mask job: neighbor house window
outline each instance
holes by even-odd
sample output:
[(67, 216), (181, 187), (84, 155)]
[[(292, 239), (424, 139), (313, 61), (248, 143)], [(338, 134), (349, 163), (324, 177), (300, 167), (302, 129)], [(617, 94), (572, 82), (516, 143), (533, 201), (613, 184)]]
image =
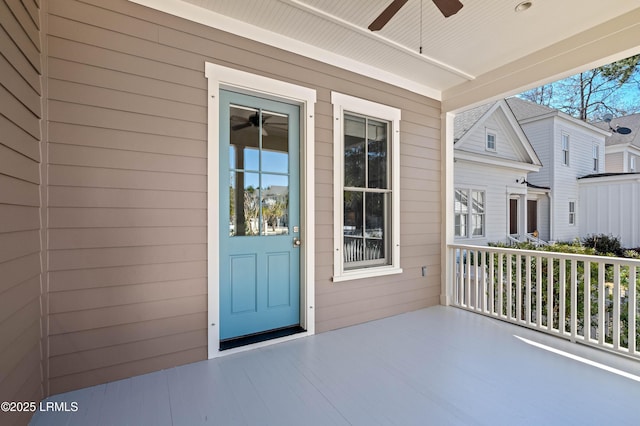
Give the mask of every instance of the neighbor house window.
[(635, 172), (636, 170), (636, 157), (632, 155), (630, 158), (630, 164), (629, 171), (631, 172)]
[(332, 97), (334, 108), (334, 200), (335, 246), (334, 281), (338, 281), (401, 272), (399, 262), (399, 132), (400, 110), (387, 106), (333, 92)]
[(486, 132), (486, 150), (491, 151), (496, 151), (496, 133), (492, 131), (488, 130)]
[(562, 164), (565, 165), (569, 165), (569, 135), (563, 132), (562, 137)]
[(454, 215), (455, 231), (454, 233), (456, 237), (467, 237), (469, 204), (468, 197), (468, 191), (460, 189), (456, 189), (454, 197)]
[(599, 169), (599, 146), (596, 144), (593, 145), (593, 150), (592, 154), (593, 158), (593, 171), (598, 173)]
[(576, 202), (574, 201), (569, 201), (569, 225), (575, 225), (576, 223)]
[(469, 238), (476, 237), (481, 237), (485, 235), (485, 215), (486, 193), (482, 190), (456, 188), (454, 196), (454, 235), (457, 237)]

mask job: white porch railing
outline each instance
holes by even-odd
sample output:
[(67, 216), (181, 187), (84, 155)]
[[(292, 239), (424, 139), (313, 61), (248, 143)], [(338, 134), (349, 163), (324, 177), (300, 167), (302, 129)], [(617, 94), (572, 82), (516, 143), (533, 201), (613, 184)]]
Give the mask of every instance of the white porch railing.
[(460, 245), (449, 245), (452, 279), (448, 289), (451, 305), (461, 308), (597, 347), (640, 359), (640, 260), (503, 248)]

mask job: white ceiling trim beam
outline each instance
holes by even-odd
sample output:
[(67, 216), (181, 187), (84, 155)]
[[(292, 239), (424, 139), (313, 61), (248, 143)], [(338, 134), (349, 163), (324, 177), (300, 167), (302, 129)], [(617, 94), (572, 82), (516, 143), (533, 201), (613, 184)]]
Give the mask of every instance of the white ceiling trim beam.
[(312, 14), (323, 19), (334, 23), (371, 39), (385, 44), (422, 61), (452, 73), (469, 81), (475, 79), (475, 76), (429, 56), (416, 52), (415, 50), (389, 39), (377, 33), (361, 27), (329, 13), (316, 8), (310, 5), (306, 4), (299, 0), (279, 0), (280, 2), (291, 6)]
[(561, 79), (581, 71), (603, 65), (635, 54), (640, 53), (640, 7), (625, 14), (581, 33), (479, 76), (475, 80), (464, 83), (443, 91), (442, 108), (444, 112), (455, 112), (503, 97), (515, 94), (534, 87)]
[(255, 26), (180, 0), (128, 0), (131, 2), (175, 16), (246, 38), (316, 60), (377, 80), (441, 101), (441, 91), (395, 74), (354, 60), (273, 32)]

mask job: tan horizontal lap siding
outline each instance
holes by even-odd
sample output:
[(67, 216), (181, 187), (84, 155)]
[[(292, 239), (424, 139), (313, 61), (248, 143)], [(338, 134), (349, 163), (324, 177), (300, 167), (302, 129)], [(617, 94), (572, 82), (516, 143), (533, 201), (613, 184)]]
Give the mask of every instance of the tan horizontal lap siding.
[[(122, 0), (51, 0), (49, 7), (49, 214), (51, 391), (56, 393), (206, 358), (207, 267), (206, 234), (206, 178), (207, 86), (203, 65), (208, 61), (316, 89), (318, 97), (315, 120), (316, 256), (317, 330), (323, 331), (436, 304), (439, 296), (440, 232), (440, 105), (436, 101), (299, 56), (174, 17)], [(331, 282), (333, 254), (333, 121), (330, 95), (333, 90), (402, 108), (401, 172), (403, 275), (335, 284)], [(421, 266), (428, 266), (428, 277), (421, 277)]]
[[(43, 396), (41, 366), (41, 335), (40, 194), (40, 168), (41, 68), (39, 13), (36, 3), (17, 0), (0, 0), (0, 401), (39, 401)], [(32, 413), (0, 413), (0, 424), (26, 424)]]

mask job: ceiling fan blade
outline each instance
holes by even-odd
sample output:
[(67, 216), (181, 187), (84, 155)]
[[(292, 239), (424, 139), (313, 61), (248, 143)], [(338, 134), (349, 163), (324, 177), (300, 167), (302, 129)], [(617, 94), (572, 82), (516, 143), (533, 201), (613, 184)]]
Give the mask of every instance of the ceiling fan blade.
[(432, 0), (433, 2), (443, 14), (445, 18), (449, 17), (457, 13), (464, 5), (458, 0)]
[(240, 130), (249, 127), (253, 125), (250, 122), (246, 122), (244, 123), (232, 126), (231, 129), (234, 131)]
[(408, 0), (395, 0), (369, 25), (368, 29), (372, 31), (378, 31), (383, 28), (394, 15), (405, 5)]

